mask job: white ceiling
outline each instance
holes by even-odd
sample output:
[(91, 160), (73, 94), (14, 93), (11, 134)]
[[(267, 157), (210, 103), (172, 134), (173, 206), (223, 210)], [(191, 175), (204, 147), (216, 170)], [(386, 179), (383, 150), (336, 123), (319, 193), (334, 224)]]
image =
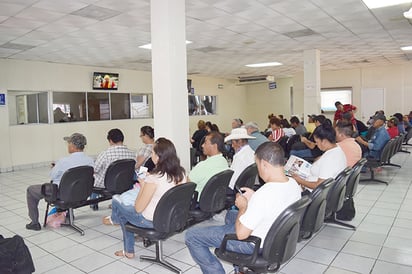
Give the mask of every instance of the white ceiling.
[[(273, 75), (278, 78), (290, 76), (303, 70), (303, 50), (319, 49), (321, 53), (321, 70), (347, 69), (370, 66), (411, 63), (412, 53), (403, 52), (399, 47), (412, 45), (412, 20), (406, 19), (401, 15), (412, 7), (412, 2), (384, 8), (369, 10), (361, 0), (186, 0), (186, 38), (194, 43), (187, 45), (188, 74), (229, 78), (254, 75)], [(151, 52), (137, 47), (150, 42), (150, 0), (0, 0), (0, 58), (27, 60), (141, 70), (151, 70)], [(264, 68), (247, 68), (246, 64), (272, 61), (282, 62), (284, 66)]]

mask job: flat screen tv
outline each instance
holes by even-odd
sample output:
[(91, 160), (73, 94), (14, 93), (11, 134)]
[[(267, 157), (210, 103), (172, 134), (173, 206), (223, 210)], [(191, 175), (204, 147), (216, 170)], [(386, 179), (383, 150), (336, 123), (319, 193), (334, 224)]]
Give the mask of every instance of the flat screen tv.
[(117, 90), (118, 88), (119, 78), (119, 74), (117, 73), (93, 72), (93, 89), (96, 90)]

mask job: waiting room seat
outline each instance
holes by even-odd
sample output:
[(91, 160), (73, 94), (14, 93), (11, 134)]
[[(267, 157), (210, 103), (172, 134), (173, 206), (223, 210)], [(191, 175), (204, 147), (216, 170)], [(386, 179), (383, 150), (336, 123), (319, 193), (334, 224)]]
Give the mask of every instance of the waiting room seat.
[(402, 167), (398, 164), (391, 163), (391, 158), (398, 152), (399, 152), (401, 145), (402, 140), (400, 136), (396, 136), (396, 137), (392, 139), (391, 146), (390, 155), (385, 163), (382, 164), (385, 166), (393, 166), (401, 168), (399, 167)]
[(46, 226), (47, 214), (49, 209), (49, 205), (52, 204), (62, 210), (69, 210), (69, 224), (61, 224), (72, 227), (82, 235), (84, 235), (84, 231), (74, 224), (74, 220), (73, 209), (83, 206), (88, 204), (88, 198), (93, 190), (94, 179), (93, 175), (94, 171), (92, 166), (80, 166), (78, 167), (70, 168), (63, 174), (58, 189), (56, 185), (50, 183), (56, 193), (46, 193), (43, 186), (42, 189), (42, 194), (45, 195), (45, 200), (47, 203), (44, 223), (44, 227)]
[(194, 183), (188, 182), (189, 183), (180, 184), (168, 190), (161, 198), (155, 210), (153, 220), (153, 228), (143, 228), (135, 226), (129, 223), (126, 224), (126, 230), (133, 232), (143, 238), (156, 243), (156, 257), (144, 256), (140, 256), (140, 260), (149, 261), (160, 265), (176, 273), (182, 273), (179, 268), (164, 260), (163, 254), (162, 243), (163, 241), (173, 235), (182, 231), (186, 224), (188, 217), (191, 199), (196, 186)]
[(238, 269), (245, 273), (260, 273), (275, 272), (280, 268), (281, 264), (287, 261), (294, 255), (299, 235), (301, 217), (311, 200), (308, 196), (304, 196), (298, 201), (286, 208), (275, 220), (267, 234), (262, 248), (260, 248), (261, 244), (261, 238), (254, 236), (250, 236), (246, 239), (241, 241), (251, 242), (256, 245), (252, 254), (244, 254), (231, 251), (226, 248), (228, 241), (238, 241), (236, 234), (226, 234), (219, 248), (215, 249), (215, 253), (219, 259), (232, 263), (240, 268)]
[(352, 168), (351, 174), (350, 174), (346, 184), (346, 188), (345, 199), (352, 199), (356, 193), (359, 181), (360, 181), (360, 174), (363, 167), (366, 164), (367, 160), (366, 158), (361, 158)]
[(303, 215), (301, 223), (299, 240), (304, 240), (308, 239), (321, 228), (324, 222), (325, 214), (326, 210), (327, 198), (330, 188), (335, 182), (334, 178), (329, 178), (323, 182), (314, 189), (309, 196), (311, 198), (311, 202), (306, 209)]
[(409, 142), (409, 141), (412, 137), (412, 127), (408, 127), (410, 128), (408, 129), (406, 135), (404, 137), (402, 145), (407, 146), (412, 146), (412, 144), (407, 143)]
[(335, 179), (335, 183), (333, 183), (328, 193), (327, 200), (325, 216), (325, 223), (331, 223), (354, 229), (356, 228), (349, 224), (341, 222), (336, 219), (336, 212), (342, 208), (345, 199), (346, 189), (346, 184), (349, 177), (352, 171), (352, 167), (346, 167), (343, 171), (339, 173)]
[(391, 157), (391, 153), (393, 146), (393, 138), (386, 143), (382, 150), (380, 159), (375, 159), (367, 158), (367, 161), (364, 166), (369, 169), (371, 176), (370, 178), (362, 178), (361, 177), (360, 182), (371, 181), (381, 183), (388, 185), (388, 182), (381, 180), (375, 178), (375, 168), (383, 166), (384, 164), (388, 162), (390, 157)]
[(98, 193), (103, 195), (103, 200), (109, 199), (112, 195), (116, 194), (120, 194), (132, 188), (134, 182), (135, 166), (136, 162), (132, 159), (121, 159), (115, 161), (110, 164), (106, 171), (104, 182), (105, 188), (94, 188), (93, 192)]
[[(233, 170), (228, 169), (223, 171), (216, 174), (210, 178), (204, 187), (200, 195), (198, 206), (189, 210), (188, 227), (194, 224), (209, 219), (216, 213), (221, 211), (225, 209), (226, 199), (226, 192), (231, 178), (234, 172)], [(195, 195), (195, 200), (197, 200), (197, 195)]]
[[(254, 163), (250, 165), (240, 174), (235, 183), (235, 186), (239, 188), (243, 187), (247, 187), (253, 189), (258, 173), (257, 167), (256, 163)], [(229, 208), (234, 205), (236, 197), (236, 195), (235, 191), (232, 193), (227, 195), (226, 200), (226, 208)]]
[[(136, 163), (134, 159), (120, 159), (111, 163), (108, 167), (105, 174), (104, 183), (105, 188), (95, 187), (93, 189), (93, 194), (99, 194), (92, 198), (91, 199), (90, 202), (94, 210), (98, 208), (98, 202), (104, 201), (112, 199), (112, 196), (116, 194), (121, 194), (126, 191), (132, 188), (135, 181), (135, 165)], [(153, 161), (146, 161), (147, 164), (153, 164)]]

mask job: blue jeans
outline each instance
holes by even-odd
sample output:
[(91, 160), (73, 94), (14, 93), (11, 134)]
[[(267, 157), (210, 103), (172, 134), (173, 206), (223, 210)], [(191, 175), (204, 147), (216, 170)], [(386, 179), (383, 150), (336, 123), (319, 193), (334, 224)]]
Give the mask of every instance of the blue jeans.
[(290, 155), (294, 155), (301, 158), (309, 158), (313, 157), (312, 154), (311, 150), (309, 149), (304, 149), (302, 150), (292, 150), (290, 151)]
[(145, 219), (141, 213), (137, 213), (134, 206), (126, 206), (120, 203), (116, 200), (112, 200), (112, 219), (113, 223), (117, 223), (120, 224), (123, 233), (123, 237), (124, 251), (128, 253), (134, 253), (134, 246), (135, 240), (133, 232), (130, 232), (125, 229), (125, 224), (128, 222), (136, 226), (144, 228), (153, 228), (153, 222)]
[[(226, 216), (225, 225), (221, 226), (201, 227), (193, 227), (186, 231), (185, 241), (192, 257), (200, 267), (203, 274), (224, 274), (225, 272), (222, 265), (216, 256), (211, 253), (209, 247), (219, 247), (223, 239), (226, 234), (235, 233), (235, 223), (238, 211), (236, 210), (229, 210)], [(251, 243), (237, 241), (228, 241), (227, 246), (229, 250), (246, 254), (251, 254), (255, 246)]]

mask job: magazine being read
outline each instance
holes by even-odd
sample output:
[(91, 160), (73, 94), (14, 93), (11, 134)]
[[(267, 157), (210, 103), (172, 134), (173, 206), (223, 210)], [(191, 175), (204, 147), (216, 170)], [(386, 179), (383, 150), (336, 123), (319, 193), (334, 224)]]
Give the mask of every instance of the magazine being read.
[(284, 168), (285, 169), (286, 175), (296, 174), (300, 177), (304, 179), (308, 178), (310, 174), (310, 169), (312, 165), (310, 163), (303, 159), (293, 155), (291, 155), (288, 160)]

